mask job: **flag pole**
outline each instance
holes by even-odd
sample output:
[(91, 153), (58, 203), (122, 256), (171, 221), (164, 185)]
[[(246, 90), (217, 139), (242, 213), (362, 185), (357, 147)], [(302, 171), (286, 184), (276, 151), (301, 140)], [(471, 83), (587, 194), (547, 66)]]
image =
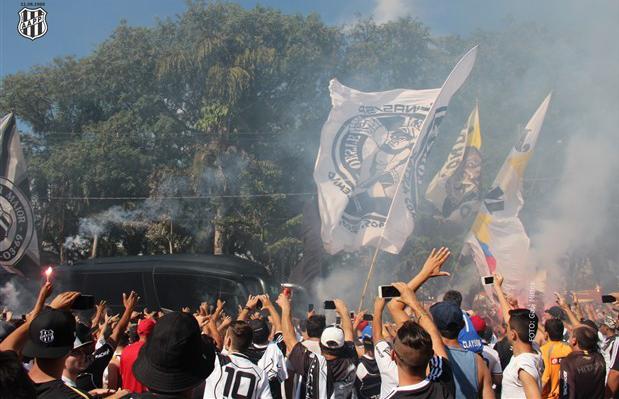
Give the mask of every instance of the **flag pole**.
[[(435, 117), (437, 108), (437, 104), (451, 77), (454, 76), (459, 67), (467, 69), (464, 79), (466, 79), (472, 68), (472, 64), (468, 67), (464, 61), (471, 54), (473, 54), (473, 64), (474, 62), (478, 46), (476, 46), (467, 52), (458, 62), (452, 70), (444, 82), (427, 115), (420, 129), (420, 134), (424, 134), (418, 138), (425, 141), (429, 135), (435, 121)], [(369, 269), (359, 303), (358, 312), (361, 311), (367, 290), (368, 285), (374, 269), (380, 248), (384, 238), (384, 233), (392, 211), (394, 203), (405, 175), (406, 175), (416, 146), (413, 146), (410, 153), (407, 158), (403, 172), (400, 177), (394, 192), (392, 200), (388, 210), (387, 214)], [(462, 80), (448, 98), (460, 87), (464, 80)], [(419, 203), (418, 192), (415, 192), (415, 198)], [(417, 148), (425, 148), (423, 144)], [(410, 172), (414, 174), (415, 170)]]

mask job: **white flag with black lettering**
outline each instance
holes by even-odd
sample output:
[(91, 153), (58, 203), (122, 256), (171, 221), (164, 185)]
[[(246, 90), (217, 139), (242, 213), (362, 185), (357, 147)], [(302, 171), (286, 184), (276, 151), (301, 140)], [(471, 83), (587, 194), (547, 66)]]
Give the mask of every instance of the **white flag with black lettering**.
[(321, 133), (321, 142), (314, 173), (314, 179), (317, 185), (321, 220), (321, 235), (326, 251), (332, 255), (343, 250), (354, 251), (365, 245), (374, 246), (391, 253), (398, 253), (413, 230), (415, 213), (420, 194), (419, 189), (427, 156), (438, 132), (437, 128), (446, 113), (448, 104), (452, 96), (466, 80), (474, 64), (477, 51), (476, 46), (459, 61), (440, 89), (414, 90), (401, 89), (382, 92), (363, 92), (344, 86), (335, 79), (330, 82), (332, 109)]
[(38, 272), (39, 264), (39, 255), (38, 242), (30, 200), (30, 194), (26, 166), (19, 136), (17, 132), (15, 119), (13, 114), (8, 114), (0, 120), (0, 239), (0, 265), (7, 271), (12, 273), (31, 274), (32, 270)]

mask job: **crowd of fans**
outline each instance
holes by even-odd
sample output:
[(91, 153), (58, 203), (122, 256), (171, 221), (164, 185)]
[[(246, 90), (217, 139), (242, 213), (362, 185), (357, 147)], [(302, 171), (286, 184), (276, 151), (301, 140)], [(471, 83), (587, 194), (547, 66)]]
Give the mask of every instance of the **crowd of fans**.
[(447, 291), (441, 300), (426, 308), (417, 298), (416, 292), (428, 279), (449, 275), (440, 269), (450, 254), (446, 248), (433, 251), (417, 275), (408, 282), (393, 282), (401, 296), (389, 300), (376, 297), (372, 314), (364, 311), (352, 315), (344, 301), (334, 299), (335, 310), (311, 311), (303, 318), (294, 317), (290, 297), (284, 292), (273, 303), (267, 295), (252, 296), (234, 318), (226, 314), (224, 301), (219, 300), (211, 307), (204, 303), (194, 312), (187, 308), (177, 311), (135, 311), (140, 299), (135, 292), (123, 296), (124, 312), (119, 315), (109, 315), (104, 301), (97, 304), (94, 314), (89, 320), (71, 310), (80, 292), (62, 292), (46, 305), (53, 288), (49, 281), (42, 286), (35, 306), (25, 319), (18, 322), (5, 312), (0, 327), (0, 399), (113, 398), (321, 398), (513, 398), (619, 398), (619, 375), (616, 304), (608, 306), (604, 320), (585, 318), (578, 303), (569, 304), (557, 293), (557, 305), (539, 314), (532, 309), (521, 308), (503, 291), (501, 275), (495, 274), (494, 287), (498, 304), (494, 319), (462, 308), (462, 295), (457, 291)]

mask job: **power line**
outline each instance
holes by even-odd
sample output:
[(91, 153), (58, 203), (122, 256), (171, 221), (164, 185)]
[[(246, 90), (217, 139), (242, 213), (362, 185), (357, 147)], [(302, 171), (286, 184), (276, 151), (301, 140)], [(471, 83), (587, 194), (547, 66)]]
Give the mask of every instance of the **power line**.
[(311, 196), (316, 194), (312, 192), (293, 192), (289, 193), (279, 193), (245, 194), (215, 195), (198, 195), (176, 196), (164, 196), (160, 197), (144, 196), (106, 197), (79, 197), (75, 196), (65, 197), (49, 197), (50, 200), (82, 200), (86, 201), (95, 200), (160, 200), (196, 199), (207, 199), (230, 198), (249, 198), (272, 197), (304, 196)]

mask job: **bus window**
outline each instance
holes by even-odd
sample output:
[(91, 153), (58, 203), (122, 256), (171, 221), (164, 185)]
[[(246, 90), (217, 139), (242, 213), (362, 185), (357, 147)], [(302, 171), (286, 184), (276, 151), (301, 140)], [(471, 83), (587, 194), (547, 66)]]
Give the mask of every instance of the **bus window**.
[(235, 312), (238, 304), (245, 305), (246, 294), (241, 285), (235, 281), (207, 275), (193, 274), (155, 273), (154, 277), (155, 287), (159, 302), (160, 307), (177, 311), (184, 307), (190, 307), (192, 311), (195, 311), (202, 301), (213, 305), (219, 297), (226, 302), (226, 308)]
[[(84, 294), (95, 295), (95, 301), (106, 300), (109, 306), (115, 311), (120, 311), (123, 307), (122, 297), (123, 293), (129, 294), (133, 290), (145, 301), (145, 292), (143, 284), (141, 272), (93, 272), (89, 273), (75, 273), (71, 280), (72, 288)], [(102, 291), (101, 287), (105, 287)]]

